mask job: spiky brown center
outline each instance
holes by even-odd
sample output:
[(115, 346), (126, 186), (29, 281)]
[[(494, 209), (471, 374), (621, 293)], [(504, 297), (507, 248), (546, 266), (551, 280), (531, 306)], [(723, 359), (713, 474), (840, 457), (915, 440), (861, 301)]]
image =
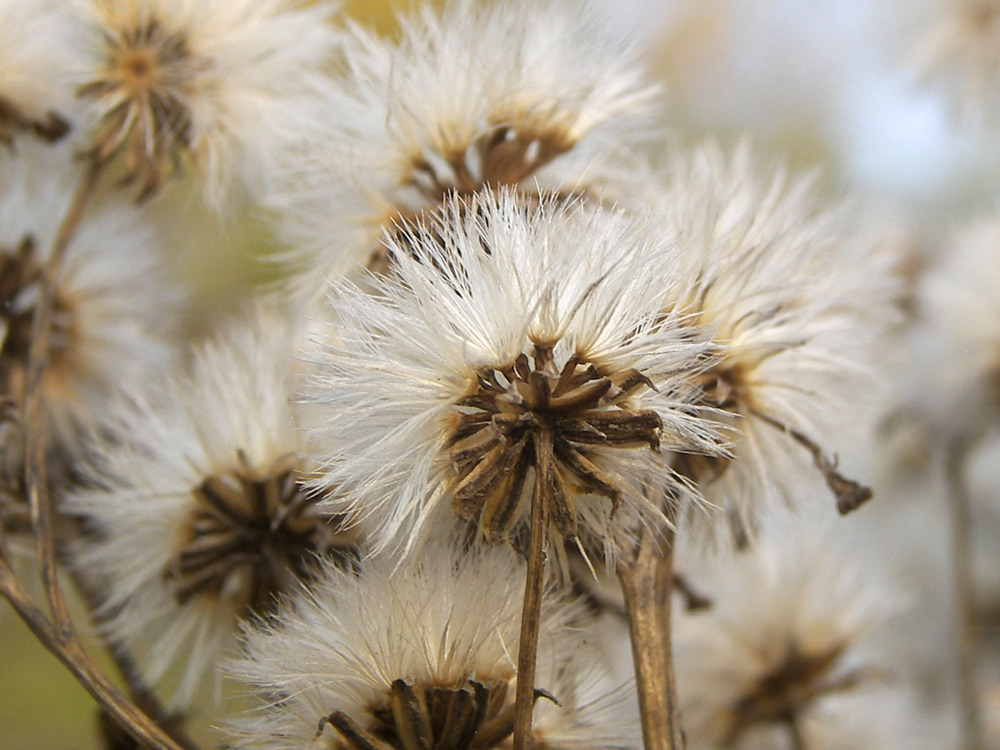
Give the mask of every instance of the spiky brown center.
[(632, 409), (628, 397), (653, 384), (635, 369), (609, 375), (579, 356), (570, 357), (561, 368), (554, 363), (552, 346), (535, 343), (531, 360), (523, 353), (509, 366), (480, 370), (474, 390), (455, 404), (458, 413), (447, 444), (456, 474), (452, 509), (463, 521), (479, 516), (485, 539), (495, 543), (506, 539), (515, 521), (530, 467), (536, 472), (536, 493), (541, 490), (548, 520), (563, 537), (571, 538), (577, 535), (577, 517), (572, 491), (602, 495), (611, 501), (613, 511), (621, 502), (621, 487), (594, 463), (593, 449), (647, 447), (658, 451), (662, 422), (657, 411)]
[[(506, 125), (491, 127), (463, 150), (454, 150), (433, 159), (421, 157), (413, 162), (402, 185), (417, 191), (422, 205), (414, 207), (397, 207), (395, 214), (388, 218), (387, 225), (399, 227), (401, 236), (416, 223), (433, 232), (426, 219), (435, 214), (448, 197), (470, 197), (484, 190), (518, 186), (537, 171), (573, 147), (574, 142), (567, 133), (559, 129), (540, 131), (536, 129), (519, 129)], [(371, 256), (368, 265), (370, 269), (385, 272), (391, 260), (383, 247)], [(533, 183), (523, 194), (526, 201), (538, 201), (539, 188)], [(567, 192), (564, 197), (568, 198), (580, 192)]]
[(305, 477), (295, 456), (278, 459), (273, 466), (259, 474), (251, 471), (242, 459), (240, 469), (210, 476), (192, 491), (193, 503), (180, 549), (164, 571), (164, 577), (179, 604), (204, 596), (223, 598), (242, 611), (251, 609), (258, 613), (269, 611), (275, 602), (275, 595), (289, 590), (296, 581), (308, 579), (317, 557), (324, 557), (352, 567), (357, 561), (357, 533), (344, 527), (344, 518), (321, 511), (303, 486)]
[[(33, 239), (26, 236), (12, 253), (0, 250), (0, 402), (20, 403), (23, 396), (35, 305), (41, 293), (40, 284), (43, 269), (38, 260)], [(64, 297), (57, 294), (49, 343), (50, 373), (57, 373), (61, 362), (69, 355), (74, 335), (72, 310)]]
[(790, 648), (785, 658), (770, 671), (754, 683), (746, 693), (730, 706), (728, 726), (724, 741), (725, 747), (734, 746), (748, 729), (765, 725), (785, 725), (797, 738), (799, 717), (812, 706), (816, 700), (828, 694), (850, 690), (871, 677), (869, 672), (859, 670), (838, 674), (836, 666), (845, 648), (845, 644), (839, 644), (809, 655), (794, 647)]
[[(480, 681), (469, 679), (456, 686), (424, 686), (412, 681), (398, 679), (393, 682), (387, 702), (373, 707), (369, 710), (370, 721), (365, 728), (343, 712), (336, 712), (320, 721), (319, 732), (329, 723), (337, 732), (342, 740), (333, 746), (338, 750), (490, 750), (497, 747), (512, 734), (514, 723), (514, 703), (508, 696), (508, 681)], [(539, 691), (536, 696), (552, 697)]]
[(198, 65), (183, 34), (168, 30), (158, 19), (153, 18), (115, 29), (109, 28), (104, 33), (103, 65), (97, 76), (79, 89), (79, 95), (100, 100), (103, 116), (93, 139), (91, 154), (98, 164), (124, 152), (125, 181), (138, 185), (140, 200), (154, 194), (175, 171), (185, 150), (190, 147), (192, 121), (186, 100), (192, 88)]

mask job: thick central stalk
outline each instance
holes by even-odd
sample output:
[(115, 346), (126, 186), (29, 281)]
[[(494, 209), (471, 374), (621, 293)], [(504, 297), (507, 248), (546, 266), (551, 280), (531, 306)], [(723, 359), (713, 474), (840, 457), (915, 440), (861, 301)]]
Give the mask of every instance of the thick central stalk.
[(628, 618), (645, 750), (682, 750), (685, 746), (681, 725), (671, 650), (671, 600), (673, 576), (673, 532), (668, 532), (660, 544), (648, 530), (644, 530), (640, 543), (630, 556), (619, 561), (617, 572), (622, 586)]
[(546, 551), (548, 535), (546, 512), (549, 500), (556, 478), (552, 475), (555, 470), (553, 451), (552, 432), (543, 426), (536, 429), (532, 437), (535, 454), (535, 482), (532, 501), (528, 563), (521, 621), (516, 688), (515, 718), (513, 738), (513, 750), (531, 750), (531, 732), (534, 697), (534, 688)]

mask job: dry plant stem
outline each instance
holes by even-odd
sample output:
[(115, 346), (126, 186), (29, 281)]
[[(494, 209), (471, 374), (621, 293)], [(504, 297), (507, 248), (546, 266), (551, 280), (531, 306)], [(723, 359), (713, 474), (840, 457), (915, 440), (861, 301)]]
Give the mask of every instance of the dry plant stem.
[(94, 162), (89, 162), (85, 173), (68, 207), (58, 230), (45, 271), (40, 281), (41, 292), (32, 323), (31, 343), (28, 358), (23, 423), (25, 427), (25, 485), (31, 510), (42, 579), (57, 630), (68, 637), (72, 636), (73, 629), (65, 600), (59, 587), (53, 529), (51, 501), (45, 464), (44, 421), (41, 384), (49, 362), (49, 342), (58, 276), (67, 247), (82, 218), (100, 175), (100, 167)]
[(58, 658), (87, 690), (132, 737), (152, 750), (184, 750), (169, 737), (143, 712), (122, 695), (86, 654), (76, 634), (58, 578), (57, 555), (53, 526), (53, 513), (45, 462), (44, 419), (41, 384), (48, 366), (49, 341), (58, 280), (63, 260), (72, 238), (81, 222), (101, 174), (101, 165), (90, 160), (58, 229), (40, 285), (40, 296), (32, 323), (31, 345), (29, 350), (23, 420), (25, 427), (25, 485), (30, 505), (42, 581), (53, 619), (51, 623), (17, 584), (5, 563), (0, 570), (0, 585), (5, 595), (44, 646)]
[(669, 533), (660, 541), (646, 528), (636, 549), (625, 553), (618, 563), (617, 573), (621, 583), (627, 611), (645, 750), (682, 750), (685, 746), (680, 717), (671, 649), (671, 598), (673, 583), (673, 532)]
[[(167, 722), (173, 718), (140, 676), (130, 655), (122, 644), (97, 627), (102, 643), (115, 664), (125, 684), (132, 702), (143, 712), (150, 717), (184, 750), (199, 750), (198, 745), (185, 732), (179, 721), (171, 722), (170, 728), (166, 727)], [(100, 603), (100, 592), (96, 589), (77, 571), (67, 565), (76, 589), (82, 598), (96, 626), (95, 614)]]
[(533, 708), (535, 696), (534, 687), (546, 550), (548, 535), (547, 507), (549, 500), (547, 495), (554, 479), (548, 475), (554, 470), (552, 433), (543, 428), (538, 430), (533, 437), (536, 455), (535, 472), (535, 485), (532, 497), (531, 522), (527, 573), (521, 619), (516, 687), (513, 750), (530, 750), (534, 744), (531, 733)]
[(958, 656), (961, 747), (965, 750), (982, 750), (984, 743), (977, 684), (977, 660), (979, 619), (979, 607), (976, 599), (973, 574), (971, 502), (965, 477), (970, 446), (966, 440), (956, 438), (946, 447), (945, 470), (948, 489), (948, 504), (952, 527), (953, 583), (958, 606), (959, 650)]
[(56, 656), (81, 684), (142, 747), (152, 750), (185, 750), (169, 737), (147, 716), (126, 699), (99, 669), (85, 652), (73, 633), (68, 634), (47, 620), (44, 614), (18, 583), (6, 563), (0, 561), (0, 591), (46, 649)]

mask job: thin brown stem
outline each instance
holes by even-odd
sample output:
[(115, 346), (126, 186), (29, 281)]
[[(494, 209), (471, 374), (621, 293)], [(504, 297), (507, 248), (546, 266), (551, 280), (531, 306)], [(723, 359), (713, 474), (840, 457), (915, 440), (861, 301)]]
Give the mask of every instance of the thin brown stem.
[[(178, 717), (171, 715), (145, 683), (126, 648), (102, 628), (95, 628), (100, 635), (102, 644), (114, 663), (128, 691), (131, 701), (143, 712), (150, 717), (184, 750), (199, 750), (197, 743), (186, 733)], [(98, 625), (96, 613), (100, 603), (100, 592), (77, 570), (71, 566), (67, 566), (73, 580), (74, 586), (82, 599), (94, 624)]]
[(828, 458), (819, 445), (802, 432), (758, 410), (753, 410), (751, 414), (773, 427), (787, 434), (797, 443), (811, 454), (815, 466), (822, 474), (828, 486), (835, 496), (838, 511), (842, 516), (855, 510), (872, 498), (873, 494), (870, 488), (837, 472), (837, 457)]
[(0, 561), (0, 593), (5, 597), (42, 645), (66, 667), (94, 699), (98, 701), (125, 730), (142, 746), (151, 750), (185, 750), (164, 733), (154, 722), (126, 698), (107, 678), (84, 651), (77, 638), (51, 623), (18, 583), (10, 569), (4, 562)]
[(548, 529), (547, 511), (554, 479), (550, 474), (554, 473), (553, 437), (550, 431), (540, 428), (533, 436), (535, 453), (535, 484), (532, 496), (531, 522), (527, 571), (521, 621), (516, 687), (513, 750), (532, 750), (532, 717), (535, 695), (534, 686)]
[(673, 582), (673, 533), (669, 531), (661, 542), (648, 529), (644, 529), (637, 548), (624, 553), (617, 566), (617, 573), (621, 583), (627, 611), (645, 750), (682, 750), (685, 746), (680, 717), (672, 655), (671, 636), (671, 598)]
[(945, 472), (948, 488), (948, 506), (951, 517), (952, 573), (958, 607), (958, 667), (961, 741), (963, 750), (980, 750), (985, 746), (979, 704), (977, 662), (979, 623), (979, 608), (975, 591), (973, 570), (971, 500), (965, 478), (970, 445), (966, 440), (956, 439), (947, 446), (945, 458)]
[(40, 279), (40, 298), (34, 314), (27, 368), (23, 423), (25, 427), (25, 485), (31, 510), (42, 580), (57, 629), (68, 637), (73, 633), (72, 622), (58, 580), (56, 553), (53, 535), (53, 518), (45, 458), (45, 421), (42, 382), (49, 363), (49, 343), (58, 277), (66, 251), (94, 192), (101, 169), (91, 161), (72, 199), (57, 232), (45, 270)]
[(85, 652), (76, 633), (58, 577), (58, 563), (53, 510), (46, 464), (46, 422), (42, 383), (49, 364), (49, 343), (59, 277), (66, 252), (93, 196), (102, 170), (98, 163), (91, 160), (67, 208), (59, 227), (43, 274), (40, 279), (40, 294), (32, 322), (31, 343), (29, 348), (22, 422), (25, 427), (25, 484), (45, 595), (53, 618), (51, 623), (19, 586), (6, 563), (0, 569), (0, 590), (44, 646), (60, 660), (84, 687), (128, 733), (144, 746), (156, 750), (191, 750), (193, 743), (183, 749), (110, 682)]

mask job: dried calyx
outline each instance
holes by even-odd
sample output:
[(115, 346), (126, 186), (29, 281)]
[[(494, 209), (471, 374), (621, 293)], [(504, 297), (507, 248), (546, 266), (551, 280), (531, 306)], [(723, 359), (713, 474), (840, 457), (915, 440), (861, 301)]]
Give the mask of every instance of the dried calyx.
[(480, 370), (474, 391), (455, 404), (460, 413), (447, 443), (456, 475), (452, 507), (461, 520), (470, 520), (478, 514), (486, 540), (496, 543), (506, 540), (515, 521), (529, 467), (536, 471), (535, 487), (552, 525), (564, 538), (577, 536), (577, 515), (567, 479), (584, 491), (607, 497), (615, 511), (621, 502), (621, 488), (593, 462), (591, 452), (596, 447), (628, 448), (643, 447), (659, 450), (662, 421), (656, 411), (631, 409), (627, 399), (641, 388), (652, 388), (652, 383), (639, 371), (629, 370), (609, 375), (579, 356), (572, 356), (560, 367), (554, 362), (552, 345), (534, 344), (531, 360), (524, 352), (511, 365)]
[(245, 456), (240, 454), (240, 468), (208, 477), (191, 492), (194, 503), (187, 522), (184, 542), (163, 573), (164, 579), (172, 588), (177, 602), (182, 605), (193, 598), (209, 595), (227, 600), (243, 613), (250, 609), (259, 614), (271, 611), (279, 593), (288, 591), (296, 581), (308, 580), (317, 557), (323, 557), (343, 566), (354, 567), (358, 560), (358, 534), (345, 527), (344, 517), (321, 512), (304, 488), (305, 476), (295, 455), (282, 457), (264, 472), (256, 472), (249, 467)]
[[(704, 405), (739, 418), (752, 417), (789, 436), (812, 456), (814, 465), (820, 472), (836, 500), (838, 512), (844, 515), (856, 509), (873, 496), (870, 488), (844, 476), (837, 471), (837, 459), (828, 457), (817, 443), (800, 431), (769, 415), (754, 399), (749, 366), (739, 361), (724, 361), (700, 374), (695, 383), (701, 394), (701, 400)], [(733, 459), (724, 457), (712, 457), (678, 454), (675, 459), (675, 470), (694, 481), (712, 482), (723, 474)]]
[(45, 141), (52, 143), (61, 139), (69, 132), (70, 126), (68, 122), (54, 112), (48, 112), (43, 119), (32, 119), (21, 112), (14, 104), (0, 95), (0, 143), (12, 148), (15, 134), (28, 131)]
[(125, 182), (139, 186), (138, 200), (144, 200), (156, 193), (177, 168), (184, 153), (191, 145), (191, 114), (186, 102), (197, 67), (184, 35), (170, 31), (156, 18), (148, 18), (104, 33), (103, 67), (99, 74), (77, 91), (80, 96), (98, 99), (102, 108), (102, 119), (93, 137), (91, 156), (99, 165), (124, 152)]
[[(516, 187), (537, 171), (573, 147), (574, 143), (566, 133), (559, 129), (543, 132), (520, 130), (505, 125), (492, 127), (465, 148), (444, 155), (433, 153), (433, 159), (423, 155), (413, 164), (409, 176), (403, 184), (416, 189), (424, 205), (417, 209), (399, 208), (387, 225), (397, 227), (397, 236), (403, 238), (407, 229), (418, 223), (424, 232), (432, 231), (433, 222), (426, 219), (433, 217), (447, 199), (455, 197), (468, 198), (483, 190)], [(543, 196), (561, 196), (567, 199), (581, 195), (579, 190), (561, 192), (543, 191), (534, 183), (523, 197), (531, 203)], [(385, 272), (391, 260), (384, 247), (374, 252), (368, 263), (369, 270)]]
[[(328, 724), (339, 733), (341, 740), (335, 747), (339, 750), (489, 750), (497, 747), (511, 736), (514, 724), (514, 703), (509, 699), (508, 680), (479, 681), (471, 678), (453, 687), (435, 685), (427, 686), (401, 679), (393, 681), (388, 701), (369, 710), (371, 720), (365, 728), (344, 712), (338, 711), (320, 720), (318, 738)], [(535, 697), (554, 698), (543, 691), (536, 691)]]
[(726, 733), (723, 742), (723, 747), (734, 747), (745, 732), (752, 728), (767, 725), (781, 725), (786, 727), (792, 736), (794, 747), (804, 747), (799, 726), (800, 717), (809, 710), (815, 701), (826, 695), (850, 690), (875, 676), (868, 670), (854, 670), (840, 674), (836, 674), (836, 666), (845, 648), (843, 643), (809, 655), (792, 646), (783, 660), (770, 672), (759, 679), (746, 693), (730, 706)]

